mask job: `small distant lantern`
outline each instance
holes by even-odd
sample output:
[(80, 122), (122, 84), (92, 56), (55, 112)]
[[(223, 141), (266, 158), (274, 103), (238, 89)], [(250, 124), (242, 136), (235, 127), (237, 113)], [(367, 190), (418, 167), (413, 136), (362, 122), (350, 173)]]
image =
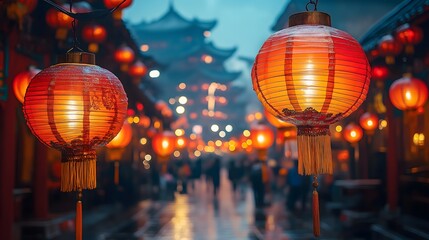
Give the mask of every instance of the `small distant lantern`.
[(133, 76), (133, 82), (134, 84), (138, 84), (143, 76), (145, 76), (147, 72), (147, 67), (141, 61), (138, 61), (131, 65), (129, 69), (129, 74), (132, 78)]
[(164, 132), (157, 133), (153, 136), (152, 141), (152, 147), (155, 153), (158, 157), (160, 164), (162, 164), (162, 171), (165, 172), (166, 170), (166, 164), (170, 156), (174, 151), (176, 146), (176, 137), (173, 132), (169, 131), (162, 131)]
[(38, 73), (42, 70), (32, 67), (30, 67), (30, 69), (26, 71), (20, 73), (14, 78), (13, 83), (13, 90), (15, 95), (18, 100), (22, 103), (24, 102), (24, 98), (26, 91), (31, 79)]
[(422, 80), (408, 76), (404, 76), (404, 77), (393, 82), (393, 83), (390, 87), (389, 92), (389, 96), (392, 103), (395, 107), (401, 110), (415, 110), (425, 105), (428, 97), (428, 89), (426, 85)]
[(126, 121), (125, 121), (119, 133), (105, 146), (110, 149), (108, 149), (107, 153), (109, 160), (115, 161), (114, 162), (114, 181), (115, 185), (119, 185), (119, 160), (121, 160), (125, 147), (131, 142), (132, 136), (132, 129), (130, 124)]
[(389, 74), (389, 70), (386, 66), (382, 65), (377, 65), (372, 67), (371, 76), (372, 74), (372, 79), (376, 81), (377, 87), (381, 87), (384, 85), (384, 81)]
[(421, 28), (416, 26), (410, 26), (409, 24), (405, 24), (401, 26), (396, 30), (396, 36), (399, 41), (403, 44), (405, 45), (405, 53), (411, 56), (414, 52), (414, 45), (419, 44), (423, 39), (423, 32)]
[(360, 125), (368, 134), (372, 135), (374, 132), (378, 127), (378, 118), (376, 114), (369, 112), (365, 112), (367, 113), (362, 114), (359, 120)]
[[(122, 18), (122, 10), (128, 7), (132, 4), (133, 1), (131, 0), (126, 0), (126, 1), (119, 6), (119, 7), (113, 14), (114, 19), (119, 20), (123, 19)], [(114, 8), (118, 6), (123, 0), (104, 0), (104, 4), (106, 8)]]
[(402, 44), (398, 41), (391, 35), (387, 35), (383, 37), (382, 37), (378, 43), (378, 49), (380, 53), (380, 55), (385, 57), (385, 63), (391, 65), (395, 63), (395, 56), (397, 56), (402, 50)]
[(95, 55), (87, 53), (74, 52), (67, 54), (67, 62), (51, 66), (43, 70), (33, 78), (27, 89), (23, 107), (24, 114), (28, 125), (34, 135), (45, 144), (62, 152), (61, 173), (61, 191), (67, 192), (72, 191), (80, 191), (86, 189), (94, 189), (96, 185), (96, 154), (95, 147), (107, 144), (119, 132), (124, 121), (127, 109), (127, 97), (121, 83), (117, 77), (107, 70), (95, 65)]
[(362, 128), (357, 125), (354, 123), (350, 123), (344, 128), (343, 133), (343, 135), (346, 141), (352, 144), (354, 144), (358, 142), (362, 139), (363, 135), (363, 133)]
[[(50, 8), (46, 13), (46, 21), (48, 25), (52, 28), (56, 29), (56, 31), (55, 38), (61, 40), (65, 40), (67, 36), (68, 31), (72, 26), (72, 24), (73, 18), (72, 18), (64, 13), (60, 12), (60, 11), (53, 8)], [(65, 4), (61, 6), (65, 9), (69, 9), (69, 4)], [(73, 8), (72, 11), (74, 10)]]
[(115, 60), (122, 65), (121, 66), (120, 68), (122, 72), (123, 70), (124, 72), (128, 70), (128, 64), (129, 64), (134, 60), (135, 54), (134, 56), (134, 51), (129, 47), (125, 45), (123, 45), (115, 51), (114, 56)]
[(94, 53), (98, 52), (99, 49), (98, 44), (104, 42), (107, 36), (107, 32), (104, 26), (96, 24), (91, 24), (83, 27), (82, 32), (82, 39), (89, 43), (88, 48), (89, 51)]
[(271, 128), (266, 125), (260, 124), (255, 124), (257, 125), (252, 126), (250, 132), (250, 138), (252, 142), (252, 146), (256, 149), (258, 150), (259, 159), (261, 160), (265, 160), (267, 151), (272, 145), (274, 141), (274, 134)]

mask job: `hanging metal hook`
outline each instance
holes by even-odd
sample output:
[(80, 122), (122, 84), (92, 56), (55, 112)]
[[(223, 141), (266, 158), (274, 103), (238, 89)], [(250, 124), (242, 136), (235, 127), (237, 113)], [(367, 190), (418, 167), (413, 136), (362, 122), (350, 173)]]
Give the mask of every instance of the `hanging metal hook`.
[(313, 5), (314, 9), (313, 7), (313, 11), (317, 11), (318, 0), (309, 0), (309, 1), (306, 5), (306, 11), (309, 11), (309, 5)]

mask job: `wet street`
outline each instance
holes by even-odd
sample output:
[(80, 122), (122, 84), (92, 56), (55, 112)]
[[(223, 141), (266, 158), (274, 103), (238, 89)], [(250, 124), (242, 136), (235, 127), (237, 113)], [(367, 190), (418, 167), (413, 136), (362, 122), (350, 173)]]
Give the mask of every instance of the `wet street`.
[[(283, 197), (274, 195), (272, 203), (263, 209), (255, 209), (252, 190), (246, 186), (240, 187), (234, 195), (226, 171), (222, 171), (220, 191), (214, 196), (212, 186), (207, 184), (202, 180), (195, 181), (193, 189), (189, 183), (188, 194), (175, 193), (175, 199), (170, 201), (142, 201), (136, 206), (127, 208), (115, 206), (107, 207), (98, 211), (92, 211), (84, 214), (84, 239), (117, 240), (137, 239), (142, 240), (152, 239), (157, 240), (216, 240), (233, 239), (242, 240), (265, 239), (269, 240), (290, 239), (313, 239), (310, 210), (294, 216), (283, 208)], [(323, 239), (339, 239), (337, 238), (329, 238), (332, 228), (325, 218), (322, 224)], [(62, 236), (57, 239), (74, 239), (71, 231), (68, 236)]]

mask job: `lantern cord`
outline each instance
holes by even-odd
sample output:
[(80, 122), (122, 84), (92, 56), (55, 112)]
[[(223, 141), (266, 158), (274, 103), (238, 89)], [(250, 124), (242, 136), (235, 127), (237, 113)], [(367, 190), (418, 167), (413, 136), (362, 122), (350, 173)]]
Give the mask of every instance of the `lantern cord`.
[(319, 184), (318, 182), (317, 175), (314, 175), (313, 178), (313, 184), (312, 182), (313, 188), (313, 194), (312, 198), (313, 202), (312, 210), (313, 214), (313, 232), (315, 237), (319, 237), (320, 235), (320, 222), (319, 203), (319, 199), (318, 195), (317, 188)]
[(313, 5), (314, 9), (313, 7), (313, 11), (317, 11), (318, 0), (309, 0), (309, 1), (306, 5), (306, 11), (309, 11), (309, 5)]
[(82, 240), (82, 189), (79, 189), (78, 192), (76, 206), (76, 211), (75, 228), (75, 234), (76, 240)]

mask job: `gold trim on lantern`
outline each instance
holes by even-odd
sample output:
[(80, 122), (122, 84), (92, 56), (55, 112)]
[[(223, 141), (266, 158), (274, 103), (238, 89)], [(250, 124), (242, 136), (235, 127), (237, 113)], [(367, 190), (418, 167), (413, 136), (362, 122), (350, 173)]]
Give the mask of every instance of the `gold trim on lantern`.
[(318, 25), (331, 26), (331, 20), (330, 15), (327, 14), (322, 12), (315, 11), (313, 12), (302, 12), (294, 14), (289, 17), (289, 27), (295, 26), (298, 25), (303, 25), (307, 24), (312, 25)]

